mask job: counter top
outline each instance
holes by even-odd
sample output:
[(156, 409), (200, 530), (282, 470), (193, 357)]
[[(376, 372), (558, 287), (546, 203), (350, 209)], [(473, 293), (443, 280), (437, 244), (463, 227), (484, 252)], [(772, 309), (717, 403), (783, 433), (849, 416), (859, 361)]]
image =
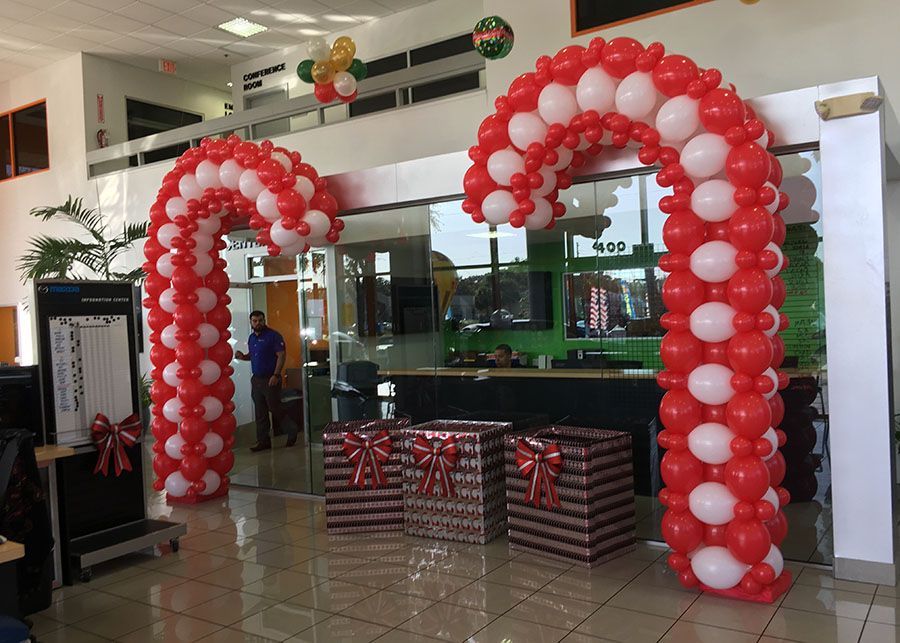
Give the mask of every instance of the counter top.
[(35, 448), (35, 454), (38, 466), (44, 466), (57, 459), (73, 456), (75, 448), (55, 445), (48, 445)]
[[(383, 377), (402, 376), (429, 377), (486, 378), (521, 378), (544, 379), (631, 379), (652, 380), (656, 378), (658, 371), (654, 369), (574, 369), (498, 368), (435, 368), (380, 370), (379, 375)], [(785, 373), (791, 377), (814, 377), (819, 373), (815, 371), (803, 371), (796, 369), (784, 369)]]
[(10, 562), (24, 557), (25, 554), (23, 545), (13, 541), (8, 541), (0, 545), (0, 564)]

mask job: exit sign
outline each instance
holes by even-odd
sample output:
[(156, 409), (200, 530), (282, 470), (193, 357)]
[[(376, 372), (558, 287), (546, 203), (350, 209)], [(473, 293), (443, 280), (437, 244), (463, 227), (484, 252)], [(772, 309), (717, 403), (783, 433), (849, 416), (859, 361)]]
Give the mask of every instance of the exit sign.
[(164, 73), (171, 74), (176, 74), (176, 62), (172, 60), (164, 59), (159, 59), (159, 71)]
[(571, 0), (571, 11), (573, 36), (642, 19), (668, 12), (705, 3), (712, 0)]

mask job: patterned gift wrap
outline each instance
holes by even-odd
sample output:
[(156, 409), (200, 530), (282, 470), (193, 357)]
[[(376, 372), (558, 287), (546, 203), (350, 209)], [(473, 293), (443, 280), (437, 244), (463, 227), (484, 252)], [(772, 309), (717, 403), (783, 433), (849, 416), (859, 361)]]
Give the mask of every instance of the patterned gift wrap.
[[(450, 420), (436, 420), (408, 428), (404, 432), (402, 451), (403, 468), (404, 530), (409, 535), (470, 543), (485, 544), (506, 530), (506, 512), (503, 465), (503, 436), (510, 428), (509, 423)], [(439, 457), (432, 462), (427, 455), (434, 450), (440, 451)], [(445, 481), (442, 471), (450, 472)]]
[[(504, 439), (506, 491), (510, 547), (587, 567), (595, 566), (635, 548), (635, 510), (631, 436), (623, 432), (553, 425), (506, 435)], [(528, 455), (539, 454), (545, 466), (527, 466)], [(541, 504), (535, 506), (535, 495)], [(523, 450), (518, 446), (524, 440)], [(521, 456), (517, 462), (517, 449)]]
[[(325, 426), (323, 435), (326, 523), (328, 533), (333, 534), (387, 531), (403, 531), (403, 483), (401, 457), (402, 430), (408, 426), (407, 419), (332, 422)], [(352, 446), (359, 441), (370, 440), (375, 448), (384, 448), (386, 443), (377, 443), (376, 437), (385, 430), (391, 442), (387, 461), (378, 462), (383, 478), (374, 471), (373, 457), (377, 458), (377, 453), (367, 453), (366, 449)], [(353, 479), (355, 475), (362, 480), (363, 486)], [(360, 461), (365, 461), (365, 467), (360, 470)]]

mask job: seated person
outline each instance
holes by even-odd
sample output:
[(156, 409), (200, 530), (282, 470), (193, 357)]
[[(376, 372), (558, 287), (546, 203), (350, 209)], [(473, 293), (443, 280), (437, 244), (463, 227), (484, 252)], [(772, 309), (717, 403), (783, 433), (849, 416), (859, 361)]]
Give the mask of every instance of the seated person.
[(518, 366), (518, 364), (512, 364), (512, 348), (507, 344), (503, 343), (496, 346), (494, 353), (495, 365), (498, 368), (514, 368)]

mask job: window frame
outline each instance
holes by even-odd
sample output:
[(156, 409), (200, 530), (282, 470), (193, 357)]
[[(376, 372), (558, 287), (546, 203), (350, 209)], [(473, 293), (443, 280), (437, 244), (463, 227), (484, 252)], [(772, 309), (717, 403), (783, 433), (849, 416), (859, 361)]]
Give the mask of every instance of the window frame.
[(47, 156), (47, 167), (34, 170), (27, 172), (21, 174), (17, 172), (14, 118), (15, 114), (42, 104), (47, 112), (47, 99), (43, 98), (0, 113), (0, 118), (8, 116), (8, 129), (10, 145), (10, 168), (11, 172), (10, 176), (4, 178), (0, 178), (0, 183), (2, 183), (24, 177), (42, 173), (50, 170), (52, 166), (50, 160), (49, 114), (46, 120)]

